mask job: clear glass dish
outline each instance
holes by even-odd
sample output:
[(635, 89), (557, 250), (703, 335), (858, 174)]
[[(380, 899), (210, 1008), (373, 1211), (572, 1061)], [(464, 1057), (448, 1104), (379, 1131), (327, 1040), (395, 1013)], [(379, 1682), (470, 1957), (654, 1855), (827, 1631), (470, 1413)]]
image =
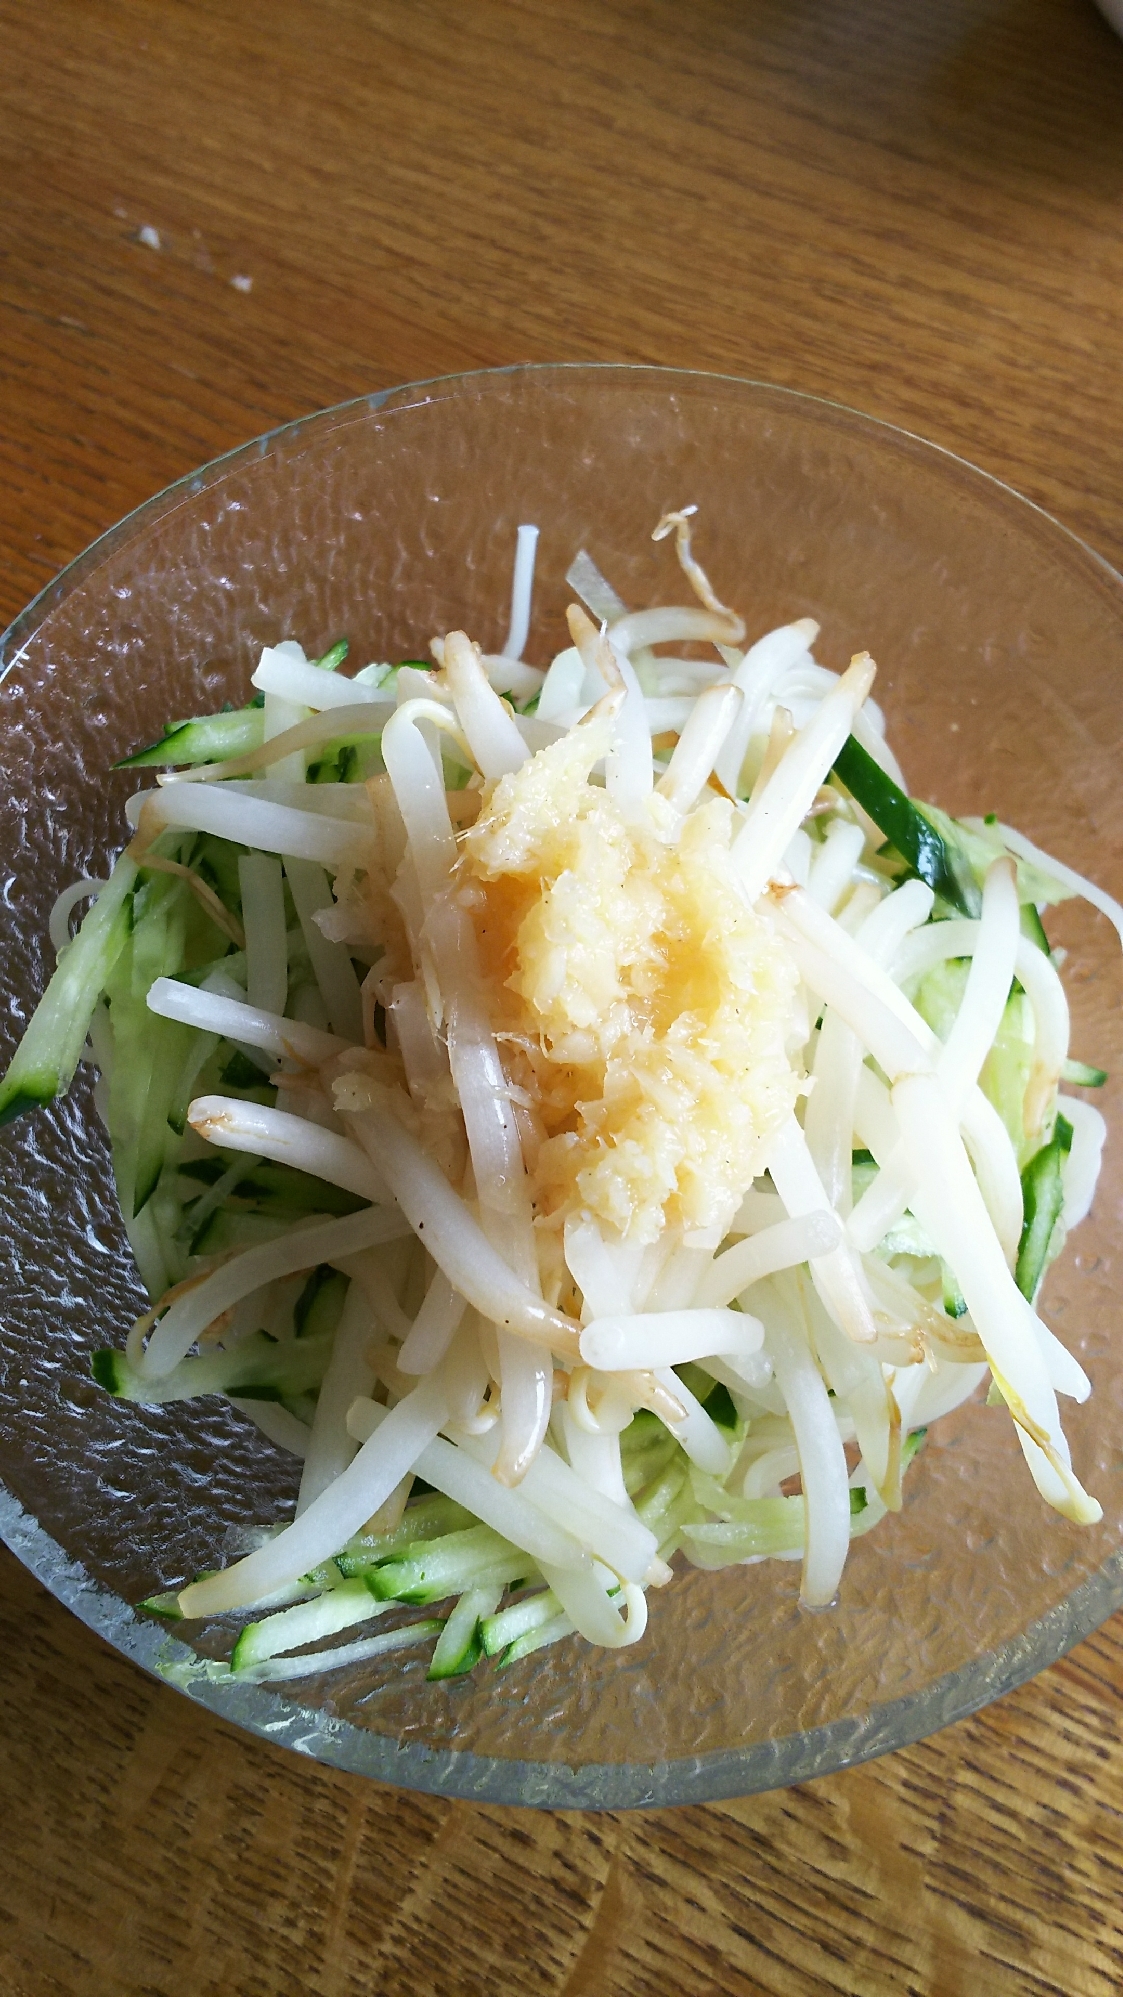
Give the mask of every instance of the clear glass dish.
[[(290, 424), (171, 487), (103, 537), (30, 606), (0, 643), (4, 764), (4, 1060), (50, 969), (45, 920), (57, 890), (81, 871), (98, 875), (120, 843), (129, 778), (110, 765), (173, 718), (242, 699), (261, 644), (296, 635), (313, 653), (346, 632), (358, 660), (416, 655), (433, 632), (464, 625), (490, 649), (502, 643), (516, 523), (536, 519), (543, 529), (530, 658), (545, 661), (562, 641), (566, 565), (583, 544), (633, 604), (675, 597), (676, 569), (648, 536), (664, 508), (699, 503), (699, 547), (719, 591), (758, 631), (804, 613), (822, 622), (821, 657), (836, 666), (863, 645), (881, 662), (878, 694), (913, 789), (954, 811), (993, 811), (1120, 891), (1123, 581), (1034, 506), (976, 470), (915, 438), (822, 401), (738, 380), (642, 368), (563, 365), (474, 374), (398, 389)], [(570, 1639), (505, 1671), (429, 1686), (421, 1662), (394, 1659), (279, 1691), (211, 1683), (200, 1660), (229, 1648), (220, 1625), (183, 1644), (128, 1605), (215, 1560), (228, 1525), (273, 1519), (296, 1491), (292, 1462), (221, 1406), (140, 1410), (111, 1401), (90, 1380), (90, 1349), (118, 1341), (143, 1303), (118, 1221), (105, 1147), (83, 1082), (57, 1112), (23, 1120), (0, 1134), (4, 1332), (0, 1348), (0, 1533), (45, 1585), (120, 1650), (228, 1719), (327, 1762), (406, 1786), (470, 1798), (555, 1807), (622, 1807), (728, 1797), (808, 1778), (927, 1735), (1045, 1667), (1123, 1602), (1123, 1453), (1118, 1444), (1123, 1385), (1115, 1270), (1121, 1243), (1123, 1018), (1118, 944), (1105, 921), (1070, 907), (1059, 913), (1077, 1053), (1112, 1071), (1104, 1105), (1113, 1134), (1094, 1211), (1048, 1279), (1047, 1313), (1093, 1377), (1093, 1401), (1065, 1411), (1078, 1472), (1105, 1507), (1102, 1526), (1081, 1531), (1046, 1509), (1031, 1488), (1008, 1420), (976, 1404), (941, 1422), (908, 1482), (904, 1511), (853, 1546), (837, 1608), (811, 1615), (797, 1607), (798, 1572), (785, 1562), (682, 1577), (651, 1599), (650, 1629), (639, 1647), (609, 1654)]]

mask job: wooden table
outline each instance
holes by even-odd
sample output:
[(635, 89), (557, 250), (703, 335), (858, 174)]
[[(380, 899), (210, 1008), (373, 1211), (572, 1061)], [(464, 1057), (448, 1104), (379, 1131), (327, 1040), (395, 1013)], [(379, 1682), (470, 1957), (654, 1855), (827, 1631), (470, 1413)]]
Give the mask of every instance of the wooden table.
[[(448, 370), (532, 359), (612, 358), (722, 369), (827, 394), (928, 435), (1014, 483), (1123, 563), (1123, 47), (1082, 0), (363, 0), (0, 0), (3, 181), (0, 374), (0, 624), (95, 534), (164, 483), (258, 431), (359, 392)], [(0, 1561), (3, 1865), (0, 1869), (0, 1991), (25, 1997), (386, 1992), (398, 1997), (628, 1993), (922, 1994), (1111, 1993), (1123, 1988), (1123, 1619), (1018, 1694), (920, 1747), (807, 1787), (720, 1807), (614, 1818), (502, 1812), (401, 1795), (301, 1763), (212, 1719), (109, 1653), (4, 1555)]]

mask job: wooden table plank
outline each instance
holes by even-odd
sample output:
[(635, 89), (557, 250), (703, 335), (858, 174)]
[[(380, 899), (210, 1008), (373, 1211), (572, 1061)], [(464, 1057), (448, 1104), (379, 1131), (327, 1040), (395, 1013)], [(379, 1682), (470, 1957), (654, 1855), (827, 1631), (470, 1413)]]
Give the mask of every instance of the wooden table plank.
[[(1123, 50), (1085, 0), (691, 0), (328, 0), (0, 1), (0, 541), (0, 623), (95, 534), (176, 475), (290, 416), (403, 379), (524, 359), (623, 359), (727, 370), (827, 394), (918, 430), (1009, 479), (1123, 562)], [(501, 1812), (392, 1793), (296, 1760), (195, 1710), (106, 1650), (5, 1556), (0, 1557), (0, 1772), (8, 1861), (0, 1873), (0, 1988), (29, 1997), (259, 1993), (626, 1993), (973, 1997), (976, 1991), (1102, 1997), (1123, 1987), (1121, 1619), (1029, 1687), (928, 1743), (805, 1788), (710, 1809), (600, 1817)]]

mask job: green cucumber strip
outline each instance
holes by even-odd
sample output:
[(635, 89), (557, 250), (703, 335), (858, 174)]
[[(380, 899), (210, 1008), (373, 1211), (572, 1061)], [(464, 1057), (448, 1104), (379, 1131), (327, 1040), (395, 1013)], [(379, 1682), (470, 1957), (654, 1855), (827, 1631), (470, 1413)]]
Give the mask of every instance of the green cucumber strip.
[(1071, 1086), (1090, 1088), (1101, 1088), (1108, 1081), (1108, 1072), (1073, 1059), (1067, 1059), (1063, 1065), (1061, 1079)]
[(107, 1126), (111, 1145), (115, 1187), (126, 1223), (135, 1217), (138, 1155), (146, 1105), (153, 1072), (156, 1036), (147, 1032), (151, 1016), (142, 1002), (132, 995), (129, 956), (127, 952), (120, 966), (125, 975), (110, 988), (109, 1023), (113, 1038), (114, 1059), (105, 1096)]
[(400, 1525), (393, 1531), (375, 1536), (360, 1535), (351, 1540), (335, 1557), (335, 1566), (346, 1576), (363, 1574), (405, 1550), (471, 1527), (477, 1523), (465, 1508), (441, 1494), (434, 1494), (408, 1504)]
[(383, 772), (384, 766), (381, 755), (381, 722), (367, 733), (333, 739), (324, 746), (317, 759), (309, 763), (306, 770), (306, 781), (313, 783), (336, 782), (356, 782)]
[(347, 1628), (373, 1619), (383, 1612), (383, 1605), (374, 1602), (363, 1581), (342, 1582), (310, 1601), (303, 1602), (245, 1626), (240, 1634), (231, 1657), (231, 1669), (236, 1675), (279, 1653), (310, 1644)]
[(1023, 1295), (1033, 1303), (1049, 1260), (1050, 1245), (1063, 1208), (1064, 1198), (1062, 1164), (1072, 1145), (1072, 1127), (1062, 1115), (1057, 1115), (1052, 1139), (1029, 1160), (1021, 1175), (1024, 1207), (1024, 1222), (1015, 1269), (1015, 1280)]
[(238, 861), (246, 849), (226, 839), (206, 834), (198, 842), (192, 860), (193, 869), (214, 891), (227, 909), (237, 916), (241, 914), (241, 891)]
[[(224, 1205), (227, 1197), (252, 1170), (256, 1159), (251, 1155), (226, 1153), (229, 1163), (217, 1179), (202, 1195), (192, 1198), (185, 1208), (181, 1203), (179, 1239), (186, 1237), (189, 1254), (193, 1242), (204, 1233), (214, 1212)], [(179, 1187), (179, 1198), (183, 1200), (182, 1181)]]
[[(349, 1644), (323, 1650), (271, 1658), (238, 1674), (237, 1682), (267, 1684), (314, 1676), (341, 1668), (366, 1662), (375, 1657), (428, 1641), (439, 1634), (443, 1626), (439, 1619), (425, 1619)], [(227, 1667), (210, 1664), (207, 1673), (213, 1677), (226, 1673), (233, 1678)]]
[(801, 1551), (804, 1543), (804, 1499), (800, 1496), (737, 1500), (737, 1516), (726, 1521), (687, 1522), (681, 1529), (681, 1540), (689, 1554), (703, 1556), (699, 1564), (710, 1566), (738, 1561), (755, 1556)]
[(705, 1411), (716, 1424), (728, 1430), (736, 1430), (739, 1418), (731, 1393), (723, 1383), (717, 1382), (701, 1404)]
[(687, 1483), (688, 1460), (676, 1443), (673, 1459), (648, 1487), (634, 1500), (635, 1510), (642, 1523), (661, 1537), (663, 1524)]
[(901, 1452), (901, 1471), (903, 1475), (926, 1442), (928, 1432), (926, 1427), (920, 1427), (909, 1432), (903, 1440)]
[(494, 1656), (508, 1648), (513, 1642), (564, 1613), (556, 1596), (548, 1588), (538, 1593), (525, 1597), (483, 1620), (481, 1624), (481, 1640), (484, 1654)]
[(964, 857), (880, 767), (854, 737), (850, 735), (832, 766), (840, 781), (914, 871), (940, 897), (968, 917), (978, 917), (982, 901)]
[(219, 1036), (195, 1030), (192, 1035), (188, 1055), (181, 1074), (173, 1090), (167, 1118), (170, 1127), (178, 1135), (182, 1136), (186, 1128), (187, 1111), (193, 1098), (201, 1092), (197, 1085), (203, 1069), (220, 1044)]
[(948, 1264), (941, 1260), (942, 1292), (943, 1309), (949, 1317), (957, 1319), (965, 1315), (967, 1308), (966, 1303), (959, 1288), (957, 1279)]
[[(251, 1208), (239, 1210), (224, 1206), (214, 1212), (190, 1242), (190, 1254), (203, 1256), (223, 1254), (233, 1249), (253, 1247), (277, 1239), (286, 1232), (290, 1223), (290, 1217), (257, 1211)], [(267, 1102), (268, 1098), (262, 1096), (261, 1100)]]
[(60, 952), (56, 968), (0, 1084), (0, 1125), (30, 1109), (45, 1105), (68, 1087), (79, 1059), (98, 998), (129, 937), (132, 918), (130, 896), (138, 872), (133, 861), (123, 854), (114, 867), (109, 881), (89, 909), (74, 939)]
[(276, 1343), (260, 1331), (240, 1340), (230, 1351), (215, 1351), (184, 1360), (162, 1379), (148, 1380), (132, 1367), (123, 1349), (101, 1349), (93, 1354), (91, 1364), (96, 1382), (116, 1397), (150, 1406), (222, 1392), (244, 1399), (287, 1400), (319, 1386), (331, 1352), (331, 1337)]
[(318, 668), (327, 671), (334, 671), (343, 664), (348, 655), (349, 645), (347, 638), (339, 639), (324, 655), (311, 662)]
[(633, 1498), (663, 1472), (674, 1459), (679, 1445), (665, 1429), (660, 1440), (625, 1456), (622, 1451), (622, 1473), (627, 1494)]
[(1051, 948), (1037, 908), (1032, 902), (1023, 902), (1020, 906), (1020, 926), (1022, 934), (1031, 940), (1047, 957), (1051, 957)]
[(153, 1038), (152, 1063), (148, 1089), (141, 1116), (133, 1192), (133, 1215), (138, 1214), (154, 1193), (174, 1142), (170, 1116), (180, 1077), (195, 1035), (195, 1029), (150, 1014), (149, 1031)]
[(338, 1324), (349, 1285), (349, 1277), (329, 1265), (318, 1265), (309, 1275), (294, 1306), (293, 1322), (295, 1335), (298, 1339), (326, 1334), (333, 1335)]
[(224, 1088), (238, 1090), (251, 1090), (262, 1086), (265, 1071), (236, 1046), (221, 1068), (219, 1079)]
[[(280, 1162), (254, 1160), (248, 1156), (245, 1167), (246, 1174), (238, 1183), (235, 1204), (283, 1218), (295, 1219), (313, 1211), (345, 1216), (367, 1204), (361, 1198)], [(192, 1160), (177, 1167), (180, 1176), (208, 1188), (213, 1187), (228, 1170), (223, 1158), (209, 1157)]]
[(470, 1672), (483, 1653), (481, 1634), (481, 1620), (494, 1614), (502, 1591), (501, 1584), (470, 1589), (461, 1596), (446, 1621), (434, 1650), (427, 1675), (430, 1681), (442, 1680)]
[(516, 1639), (498, 1661), (499, 1668), (505, 1668), (532, 1653), (574, 1633), (574, 1626), (568, 1615), (561, 1612)]
[(176, 1621), (184, 1619), (178, 1603), (178, 1595), (176, 1591), (168, 1591), (148, 1597), (137, 1605), (139, 1609), (158, 1616), (168, 1621)]
[(472, 1589), (498, 1582), (507, 1584), (537, 1575), (536, 1565), (529, 1556), (483, 1524), (417, 1546), (407, 1547), (401, 1556), (367, 1570), (365, 1577), (368, 1586), (379, 1599), (393, 1598), (423, 1605)]
[(229, 760), (258, 748), (264, 740), (264, 714), (262, 708), (252, 707), (187, 720), (170, 729), (161, 740), (145, 747), (118, 762), (115, 767), (121, 769), (184, 766)]

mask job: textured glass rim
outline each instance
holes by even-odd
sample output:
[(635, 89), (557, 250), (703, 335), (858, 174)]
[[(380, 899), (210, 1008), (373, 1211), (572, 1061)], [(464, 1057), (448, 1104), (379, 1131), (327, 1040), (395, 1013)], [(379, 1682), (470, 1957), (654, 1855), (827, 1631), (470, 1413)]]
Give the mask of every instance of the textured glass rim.
[[(754, 1794), (832, 1773), (917, 1741), (971, 1714), (1061, 1658), (1123, 1605), (1123, 1548), (1068, 1595), (1014, 1638), (931, 1683), (923, 1692), (880, 1703), (863, 1716), (846, 1718), (770, 1741), (650, 1764), (534, 1762), (400, 1742), (299, 1704), (296, 1696), (213, 1680), (195, 1653), (90, 1577), (0, 1483), (0, 1539), (57, 1600), (123, 1655), (230, 1723), (334, 1767), (401, 1787), (472, 1801), (557, 1809), (616, 1809), (710, 1802)], [(126, 540), (237, 468), (311, 427), (330, 427), (401, 404), (422, 391), (526, 376), (643, 377), (658, 385), (722, 383), (828, 411), (937, 456), (1028, 511), (1123, 590), (1123, 577), (1079, 536), (1008, 484), (938, 444), (833, 400), (745, 377), (637, 364), (572, 362), (526, 364), (431, 377), (351, 399), (273, 429), (173, 482), (100, 535), (39, 592), (0, 637), (0, 685), (46, 617)]]

